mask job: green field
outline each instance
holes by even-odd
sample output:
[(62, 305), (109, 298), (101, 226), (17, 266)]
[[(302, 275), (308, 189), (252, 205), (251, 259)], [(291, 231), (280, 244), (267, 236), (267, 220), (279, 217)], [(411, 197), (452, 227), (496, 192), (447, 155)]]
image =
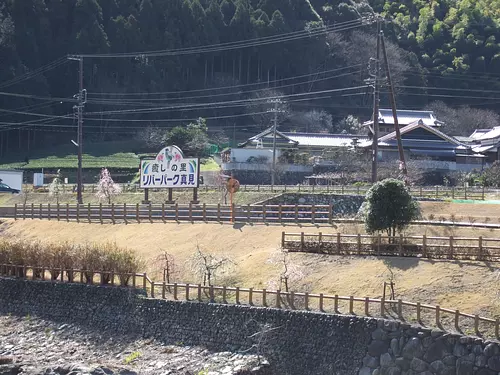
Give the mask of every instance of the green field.
[[(82, 162), (83, 169), (117, 168), (118, 169), (130, 169), (137, 170), (139, 166), (139, 161), (141, 156), (151, 155), (143, 152), (146, 150), (139, 148), (136, 141), (116, 141), (114, 142), (98, 142), (86, 145), (85, 144)], [(77, 149), (74, 145), (70, 144), (41, 150), (33, 151), (29, 159), (29, 163), (25, 162), (25, 155), (18, 154), (5, 157), (0, 160), (0, 169), (18, 169), (29, 170), (54, 169), (77, 169)], [(201, 167), (201, 171), (209, 171), (218, 170), (219, 166), (210, 157)]]

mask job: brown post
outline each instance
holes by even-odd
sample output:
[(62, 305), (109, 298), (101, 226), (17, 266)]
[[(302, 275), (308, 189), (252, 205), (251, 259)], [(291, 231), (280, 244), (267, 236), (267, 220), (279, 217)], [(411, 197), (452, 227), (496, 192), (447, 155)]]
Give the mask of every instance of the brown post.
[(165, 280), (163, 280), (162, 285), (162, 299), (165, 299), (166, 297), (166, 284)]
[(338, 231), (337, 236), (337, 250), (338, 254), (340, 254), (341, 246), (341, 235)]
[(449, 259), (453, 259), (454, 247), (454, 241), (453, 236), (450, 236), (449, 239), (449, 253), (448, 257)]
[(18, 207), (17, 202), (14, 206), (14, 219), (17, 220)]
[(165, 204), (163, 201), (161, 208), (162, 206), (161, 211), (162, 222), (165, 223), (166, 219), (165, 221)]
[(498, 318), (496, 318), (495, 323), (495, 337), (498, 339), (500, 336), (500, 319)]
[(31, 203), (31, 219), (34, 220), (34, 205), (35, 204)]
[(481, 236), (479, 236), (478, 241), (478, 258), (479, 260), (483, 260), (483, 237)]
[(281, 245), (283, 249), (285, 246), (285, 235), (286, 235), (284, 231), (283, 230), (281, 240)]
[(125, 224), (127, 224), (127, 206), (125, 202), (123, 205), (123, 219)]
[(369, 316), (370, 315), (369, 312), (369, 297), (365, 297), (365, 316)]
[(422, 240), (423, 254), (423, 256), (425, 259), (428, 255), (427, 254), (427, 245), (426, 236), (424, 233)]
[(249, 203), (247, 206), (247, 222), (250, 223), (251, 219), (251, 206)]
[(295, 219), (298, 223), (299, 219), (298, 206), (299, 205), (295, 204)]
[(189, 297), (190, 285), (188, 282), (186, 285), (186, 301), (189, 301), (190, 299)]
[(191, 221), (193, 221), (192, 218), (192, 202), (189, 203), (189, 208), (188, 213), (189, 221), (193, 222)]
[(314, 204), (312, 206), (311, 216), (311, 220), (314, 225), (315, 223), (315, 210), (316, 212), (315, 208), (316, 208)]
[(173, 188), (168, 188), (168, 199), (167, 203), (172, 204), (173, 202)]
[(475, 315), (474, 322), (474, 327), (476, 335), (480, 336), (479, 327), (479, 315)]
[(278, 289), (276, 292), (276, 308), (281, 308), (281, 291)]
[(253, 288), (249, 288), (249, 305), (253, 305)]
[(333, 206), (334, 205), (330, 204), (328, 210), (328, 223), (331, 224), (333, 223)]
[(197, 297), (199, 302), (203, 301), (202, 300), (201, 293), (202, 295), (202, 289), (201, 284), (198, 284), (197, 293)]
[(357, 239), (357, 247), (358, 255), (361, 255), (361, 236), (358, 232)]
[(58, 202), (56, 208), (57, 216), (57, 220), (60, 221), (60, 205)]
[(174, 283), (173, 290), (173, 296), (174, 300), (178, 300), (178, 287), (177, 283)]
[[(48, 219), (50, 222), (51, 218), (51, 206), (49, 202), (47, 206), (48, 214)], [(15, 205), (16, 211), (17, 213), (17, 204)]]
[(349, 305), (349, 312), (350, 314), (354, 314), (353, 307), (354, 301), (354, 297), (352, 296), (350, 296)]
[(434, 308), (436, 308), (436, 314), (435, 318), (436, 324), (439, 328), (441, 326), (440, 319), (440, 306), (438, 305)]
[(175, 206), (175, 220), (178, 221), (179, 221), (179, 211), (178, 204), (176, 201)]
[(335, 313), (339, 313), (338, 308), (338, 296), (337, 293), (334, 297), (334, 311)]
[(66, 220), (69, 221), (69, 205), (67, 202), (66, 207)]
[(404, 241), (402, 233), (400, 233), (399, 238), (399, 255), (402, 256), (403, 256), (403, 243)]
[(458, 331), (460, 331), (459, 322), (460, 313), (458, 309), (456, 311), (455, 309), (454, 323), (455, 329)]
[(279, 204), (278, 213), (278, 220), (281, 225), (282, 222), (282, 206), (283, 205)]
[(144, 273), (143, 276), (143, 288), (146, 293), (147, 291), (147, 284), (146, 273)]
[(149, 221), (152, 222), (152, 206), (150, 202), (148, 205), (148, 211)]
[(322, 232), (319, 232), (318, 237), (318, 241), (319, 247), (321, 250), (322, 246)]
[(385, 317), (385, 299), (383, 296), (380, 301), (380, 313), (382, 317)]
[(223, 286), (222, 294), (223, 292), (222, 297), (223, 303), (226, 304), (227, 302), (227, 298), (226, 300), (227, 293), (226, 286)]
[(304, 306), (305, 310), (309, 310), (309, 293), (307, 292), (305, 292), (304, 297)]
[(40, 202), (39, 209), (39, 219), (43, 219), (43, 206)]
[(265, 224), (266, 222), (266, 206), (264, 203), (263, 208), (263, 220)]
[(235, 296), (236, 304), (240, 304), (240, 288), (238, 287), (236, 287)]
[(91, 220), (91, 207), (89, 202), (87, 206), (88, 221), (90, 224)]
[(417, 302), (416, 311), (417, 309), (417, 322), (421, 323), (421, 306), (420, 302)]
[(199, 203), (198, 196), (198, 188), (193, 188), (193, 198), (192, 203), (197, 204)]
[(220, 202), (217, 206), (217, 221), (220, 222), (221, 220), (221, 207)]
[(102, 211), (102, 203), (99, 203), (99, 219), (101, 223), (103, 222)]
[(319, 298), (319, 310), (322, 312), (324, 312), (324, 297), (323, 293), (320, 293)]
[(304, 251), (305, 247), (305, 245), (304, 232), (301, 232), (301, 251)]
[(398, 316), (401, 320), (403, 318), (402, 315), (402, 301), (401, 299), (397, 299), (399, 300), (396, 302), (398, 302), (397, 306), (398, 310)]
[(144, 204), (148, 204), (149, 202), (149, 188), (144, 188), (144, 199), (142, 203)]
[(265, 307), (267, 307), (266, 296), (266, 289), (262, 289), (262, 305)]
[(78, 223), (80, 220), (80, 206), (78, 203), (76, 206), (76, 219)]
[(206, 203), (203, 203), (202, 209), (203, 221), (206, 222)]
[(113, 202), (111, 205), (111, 218), (113, 225), (115, 222), (115, 206)]

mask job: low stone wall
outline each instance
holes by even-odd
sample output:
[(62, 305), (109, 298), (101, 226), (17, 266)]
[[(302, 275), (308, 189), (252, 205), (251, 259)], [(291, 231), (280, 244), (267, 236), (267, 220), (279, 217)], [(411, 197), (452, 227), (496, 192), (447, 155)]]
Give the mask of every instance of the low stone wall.
[(332, 205), (332, 210), (333, 216), (341, 217), (348, 216), (352, 216), (356, 215), (364, 200), (364, 196), (350, 195), (320, 194), (285, 193), (258, 203), (261, 204), (276, 205), (280, 204), (295, 205), (293, 204), (306, 205)]
[(131, 289), (8, 279), (0, 277), (0, 313), (29, 314), (56, 321), (76, 323), (102, 330), (110, 330), (116, 333), (133, 333), (162, 341), (169, 344), (181, 342), (187, 345), (199, 345), (216, 350), (247, 351), (260, 352), (268, 359), (275, 374), (286, 375), (320, 374), (353, 375), (497, 375), (500, 370), (500, 347), (498, 343), (460, 336), (386, 320), (234, 305), (222, 305), (193, 302), (179, 302), (150, 299)]

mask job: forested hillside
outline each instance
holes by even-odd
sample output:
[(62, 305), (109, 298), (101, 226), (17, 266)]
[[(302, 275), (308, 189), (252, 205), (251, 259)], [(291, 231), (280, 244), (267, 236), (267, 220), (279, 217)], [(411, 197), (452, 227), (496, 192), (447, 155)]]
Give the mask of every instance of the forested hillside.
[[(365, 81), (373, 71), (375, 52), (375, 12), (382, 15), (390, 63), (397, 90), (398, 107), (418, 109), (430, 105), (449, 114), (453, 107), (475, 106), (474, 118), (465, 125), (454, 125), (453, 132), (466, 134), (471, 128), (495, 125), (499, 116), (493, 112), (500, 102), (500, 2), (496, 0), (369, 0), (116, 0), (4, 0), (0, 5), (0, 157), (15, 151), (67, 142), (77, 131), (73, 116), (74, 96), (78, 91), (78, 62), (66, 58), (67, 54), (84, 55), (84, 86), (88, 93), (84, 120), (85, 138), (91, 140), (130, 138), (146, 127), (172, 127), (204, 116), (209, 129), (224, 129), (230, 137), (243, 130), (256, 131), (269, 124), (269, 97), (283, 96), (287, 108), (288, 126), (300, 130), (353, 131), (357, 127), (344, 119), (351, 114), (363, 120), (369, 118), (372, 104), (371, 89)], [(389, 106), (383, 93), (381, 106)]]

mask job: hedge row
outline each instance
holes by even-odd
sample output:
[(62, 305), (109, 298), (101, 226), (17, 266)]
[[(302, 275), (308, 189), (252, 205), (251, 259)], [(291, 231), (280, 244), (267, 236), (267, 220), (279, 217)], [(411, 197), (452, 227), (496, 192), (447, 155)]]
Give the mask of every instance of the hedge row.
[[(74, 280), (74, 270), (85, 270), (84, 274), (85, 282), (89, 283), (93, 281), (94, 271), (104, 272), (102, 279), (102, 284), (108, 284), (111, 280), (111, 273), (119, 277), (122, 286), (128, 285), (130, 278), (130, 274), (139, 272), (144, 265), (141, 259), (129, 249), (121, 248), (114, 243), (108, 243), (100, 244), (96, 243), (74, 244), (68, 242), (56, 243), (44, 243), (37, 241), (26, 241), (6, 239), (0, 239), (0, 265), (25, 266), (34, 267), (33, 278), (41, 278), (42, 269), (48, 270), (55, 281), (60, 275), (63, 269), (69, 282)], [(23, 267), (3, 267), (0, 271), (10, 276), (25, 277)]]

